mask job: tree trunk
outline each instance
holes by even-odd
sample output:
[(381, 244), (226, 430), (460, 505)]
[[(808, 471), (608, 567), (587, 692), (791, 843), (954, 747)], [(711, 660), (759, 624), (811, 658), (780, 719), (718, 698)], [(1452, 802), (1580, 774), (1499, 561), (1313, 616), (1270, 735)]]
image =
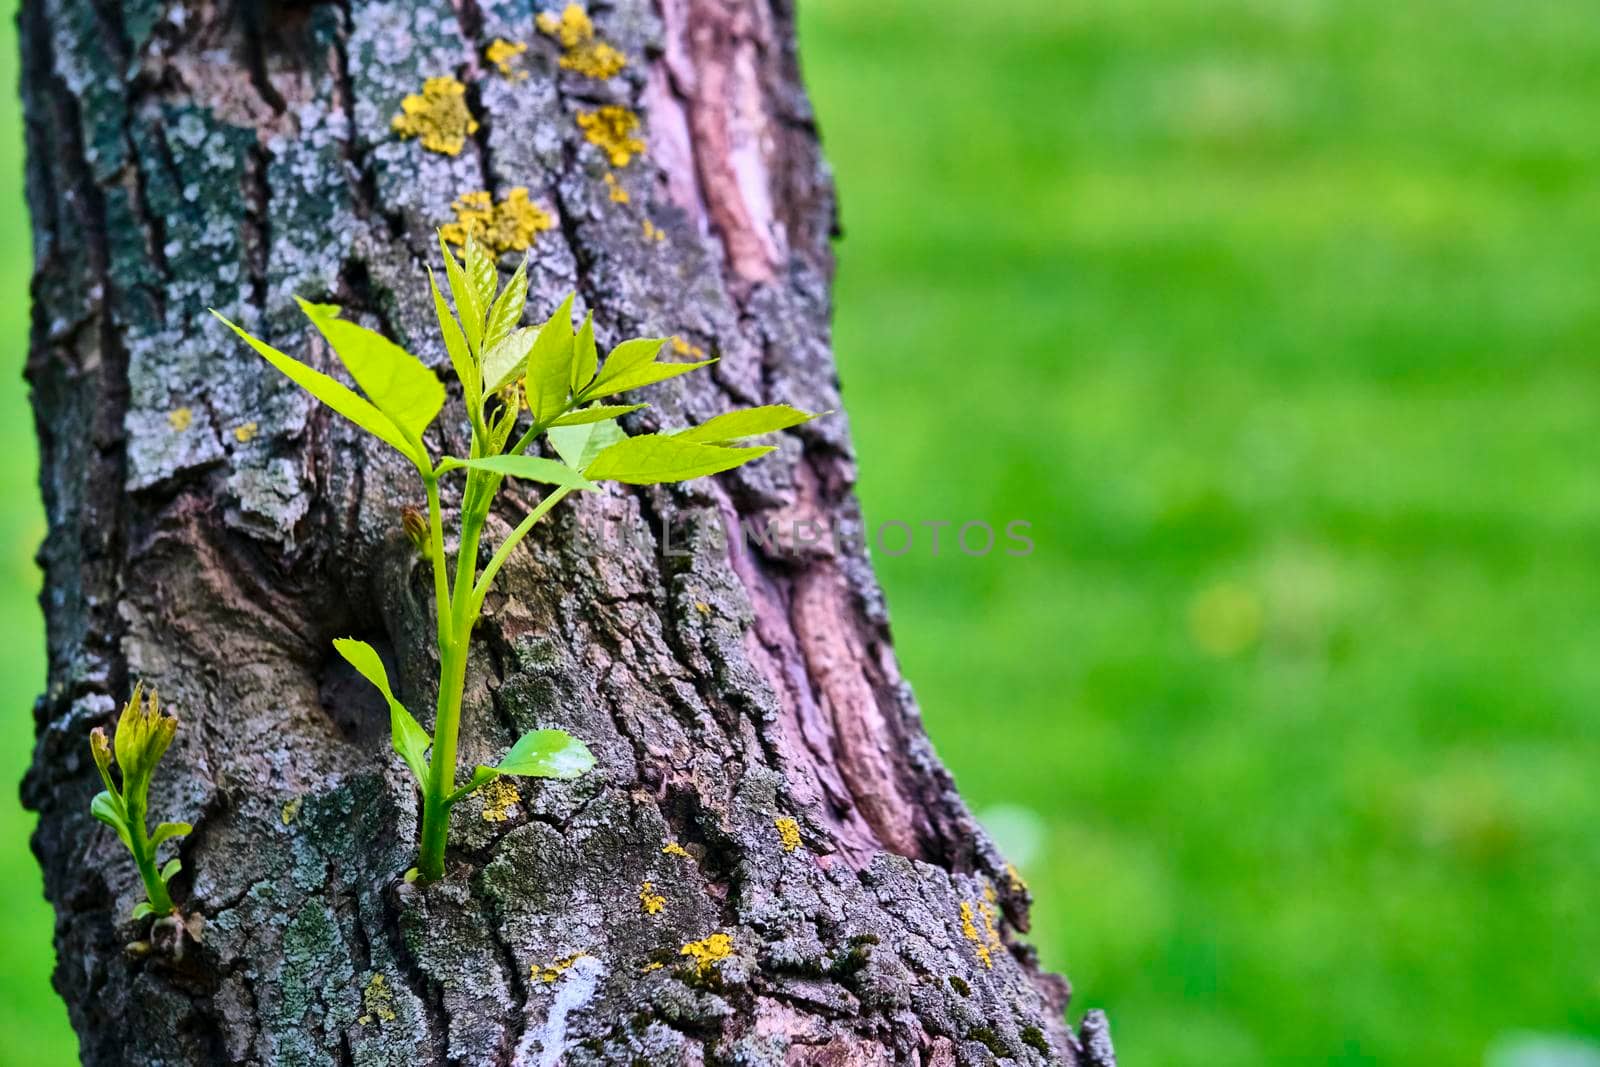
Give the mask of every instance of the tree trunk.
[[(544, 316), (569, 289), (594, 313), (601, 344), (635, 333), (671, 335), (722, 359), (712, 371), (656, 387), (629, 430), (696, 421), (736, 403), (841, 408), (827, 334), (834, 196), (798, 71), (791, 0), (618, 0), (597, 13), (598, 32), (630, 60), (609, 82), (558, 66), (562, 46), (508, 0), (346, 3), (25, 0), (20, 21), (36, 267), (30, 364), (50, 527), (44, 550), (50, 671), (25, 798), (43, 817), (34, 842), (58, 916), (56, 976), (89, 1064), (1110, 1063), (1100, 1018), (1075, 1037), (1063, 1023), (1067, 983), (1040, 972), (1024, 944), (1028, 892), (975, 823), (934, 754), (892, 653), (883, 602), (864, 553), (844, 416), (814, 421), (753, 467), (673, 488), (596, 493), (565, 503), (502, 573), (473, 647), (462, 762), (489, 761), (526, 728), (559, 725), (588, 741), (600, 764), (588, 777), (471, 798), (455, 813), (449, 876), (427, 888), (404, 884), (420, 820), (415, 790), (388, 745), (385, 707), (331, 652), (330, 639), (352, 633), (382, 647), (410, 707), (431, 708), (435, 681), (429, 577), (402, 529), (401, 509), (422, 504), (414, 471), (277, 377), (204, 314), (211, 306), (324, 367), (291, 296), (338, 302), (446, 372), (421, 279), (458, 196), (522, 188), (557, 221), (533, 243), (531, 315)], [(183, 721), (151, 794), (156, 818), (194, 820), (174, 889), (196, 939), (146, 945), (128, 913), (142, 891), (126, 853), (88, 813), (97, 784), (86, 741), (142, 677)], [(439, 75), (459, 76), (478, 126), (454, 155), (391, 129), (405, 98)], [(649, 148), (623, 166), (584, 138), (575, 116), (609, 102), (642, 114)], [(721, 932), (732, 953), (699, 962), (683, 948)], [(529, 45), (501, 70), (485, 50), (496, 37)], [(464, 450), (465, 426), (444, 423), (435, 449)], [(511, 489), (499, 517), (516, 521), (530, 496)]]

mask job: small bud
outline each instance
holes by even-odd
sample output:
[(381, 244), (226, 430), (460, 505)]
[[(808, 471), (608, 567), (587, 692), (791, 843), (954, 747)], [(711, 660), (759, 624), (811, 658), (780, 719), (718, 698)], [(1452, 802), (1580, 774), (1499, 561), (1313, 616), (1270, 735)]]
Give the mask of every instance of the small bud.
[(115, 758), (122, 769), (125, 793), (130, 791), (136, 783), (147, 783), (157, 764), (175, 736), (179, 721), (174, 716), (161, 714), (158, 695), (153, 689), (146, 698), (141, 681), (120, 715), (114, 739)]
[(419, 552), (426, 554), (428, 550), (429, 531), (426, 519), (416, 508), (407, 507), (402, 510), (402, 525), (407, 535)]
[(104, 727), (98, 727), (91, 731), (90, 743), (93, 758), (106, 789), (111, 792), (116, 793), (109, 771), (112, 760), (112, 746)]

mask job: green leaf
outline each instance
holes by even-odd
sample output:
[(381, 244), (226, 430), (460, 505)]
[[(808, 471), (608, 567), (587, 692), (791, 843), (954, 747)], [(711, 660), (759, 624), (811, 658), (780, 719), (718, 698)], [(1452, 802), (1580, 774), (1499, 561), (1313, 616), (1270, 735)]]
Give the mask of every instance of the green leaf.
[(593, 480), (607, 479), (632, 484), (654, 484), (680, 481), (726, 471), (774, 450), (771, 446), (731, 448), (686, 441), (677, 437), (648, 434), (628, 438), (606, 448), (583, 472)]
[(184, 836), (192, 832), (193, 828), (190, 823), (163, 822), (158, 825), (150, 839), (152, 849), (169, 839)]
[(479, 301), (475, 290), (464, 269), (451, 253), (441, 233), (438, 238), (441, 252), (444, 258), (447, 278), (458, 317), (471, 350), (475, 353), (481, 353), (486, 308)]
[(419, 782), (426, 782), (428, 767), (425, 753), (432, 740), (411, 714), (394, 696), (381, 657), (368, 643), (354, 639), (342, 638), (333, 642), (336, 649), (348, 662), (383, 694), (390, 708), (392, 744), (396, 752), (400, 754)]
[(494, 302), (489, 312), (485, 335), (485, 347), (491, 347), (515, 329), (524, 312), (528, 288), (527, 261), (526, 256), (500, 295)]
[(575, 396), (595, 377), (598, 361), (598, 357), (593, 332), (592, 311), (587, 314), (584, 322), (575, 339), (574, 358), (570, 385)]
[[(476, 239), (469, 235), (465, 243), (463, 258), (465, 272), (472, 285), (480, 308), (489, 309), (495, 300), (495, 293), (498, 286), (498, 271), (494, 260)], [(486, 344), (488, 336), (487, 330), (485, 334)]]
[(167, 862), (161, 869), (159, 873), (161, 881), (165, 886), (182, 868), (182, 863), (178, 858), (174, 857)]
[(494, 769), (500, 773), (523, 776), (568, 779), (575, 778), (594, 768), (595, 758), (585, 744), (564, 731), (556, 728), (530, 731), (518, 741)]
[(92, 800), (90, 809), (93, 817), (113, 828), (125, 845), (131, 850), (132, 846), (125, 814), (121, 800), (109, 791), (100, 791)]
[(464, 460), (451, 457), (443, 461), (438, 468), (441, 472), (464, 468), (488, 471), (525, 480), (591, 490), (599, 488), (574, 469), (562, 463), (540, 457), (517, 454), (506, 454)]
[(482, 397), (482, 384), (477, 364), (472, 358), (459, 324), (450, 310), (437, 284), (430, 267), (428, 274), (438, 322), (453, 367), (463, 386), (465, 401), (470, 411), (480, 409)]
[(808, 422), (819, 416), (782, 404), (776, 404), (725, 413), (717, 416), (700, 425), (673, 434), (677, 439), (708, 444), (722, 444), (788, 428)]
[(614, 347), (608, 355), (602, 371), (590, 390), (597, 393), (604, 386), (606, 392), (615, 392), (608, 384), (619, 376), (633, 371), (654, 361), (666, 343), (666, 338), (636, 338), (624, 341)]
[(574, 295), (569, 296), (542, 327), (528, 356), (525, 385), (530, 410), (536, 423), (545, 423), (559, 416), (566, 407), (571, 384), (574, 344), (571, 315)]
[(563, 461), (575, 470), (582, 471), (598, 457), (603, 450), (627, 438), (614, 419), (609, 419), (569, 426), (554, 425), (547, 433), (549, 441)]
[(646, 363), (635, 367), (617, 376), (591, 386), (585, 393), (584, 399), (596, 399), (603, 396), (639, 388), (672, 378), (716, 362), (715, 358), (693, 363)]
[(381, 334), (338, 317), (338, 310), (330, 306), (313, 304), (297, 298), (298, 304), (328, 342), (367, 397), (400, 429), (414, 438), (419, 438), (436, 417), (444, 404), (445, 390), (437, 375), (414, 356)]
[(393, 447), (422, 468), (428, 465), (427, 456), (416, 449), (392, 421), (370, 402), (331, 377), (313, 369), (261, 341), (213, 310), (212, 313), (277, 369), (321, 402), (359, 427)]
[(552, 427), (574, 426), (616, 418), (648, 406), (644, 403), (621, 405), (595, 405), (569, 412), (554, 421)]
[(529, 353), (532, 349), (537, 337), (537, 328), (525, 327), (513, 331), (485, 351), (482, 362), (484, 380), (491, 394), (510, 384), (523, 373)]
[(132, 919), (137, 921), (151, 915), (155, 914), (155, 908), (147, 901), (142, 901), (134, 906), (131, 913)]

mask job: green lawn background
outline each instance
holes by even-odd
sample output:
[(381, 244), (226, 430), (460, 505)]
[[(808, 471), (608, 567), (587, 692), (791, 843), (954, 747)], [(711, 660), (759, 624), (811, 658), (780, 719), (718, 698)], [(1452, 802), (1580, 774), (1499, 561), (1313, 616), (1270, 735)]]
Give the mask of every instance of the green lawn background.
[[(1128, 1065), (1478, 1064), (1519, 1031), (1600, 1039), (1600, 488), (1595, 465), (1600, 432), (1600, 18), (1581, 0), (1512, 5), (1484, 0), (1015, 0), (1002, 8), (943, 0), (800, 0), (803, 59), (843, 198), (836, 342), (870, 521), (1030, 521), (1037, 550), (1028, 560), (915, 550), (880, 560), (901, 656), (940, 749), (970, 800), (1014, 851), (1037, 894), (1034, 937), (1047, 964), (1070, 972), (1083, 1007), (1106, 1006)], [(0, 545), (5, 781), (21, 776), (43, 661), (31, 555), (41, 530), (23, 385), (26, 261), (14, 108), (1, 111), (0, 280), (17, 298), (0, 308), (3, 337)], [(70, 1059), (63, 1012), (48, 987), (50, 921), (23, 838), (30, 823), (11, 800), (0, 806), (0, 852), (17, 888), (2, 914), (1, 1059), (32, 1065)], [(6, 30), (0, 80), (15, 84), (13, 40)]]

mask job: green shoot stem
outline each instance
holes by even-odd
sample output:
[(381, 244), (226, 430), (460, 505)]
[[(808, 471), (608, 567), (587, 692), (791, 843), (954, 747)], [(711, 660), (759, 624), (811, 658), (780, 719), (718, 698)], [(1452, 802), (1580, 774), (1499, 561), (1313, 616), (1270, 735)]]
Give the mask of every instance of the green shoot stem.
[(131, 795), (125, 799), (130, 850), (145, 886), (148, 899), (155, 913), (163, 916), (172, 914), (175, 908), (160, 876), (156, 863), (156, 850), (151, 846), (146, 827), (145, 798)]
[[(423, 785), (423, 817), (417, 866), (418, 877), (427, 882), (443, 878), (450, 812), (455, 802), (472, 790), (467, 786), (456, 789), (457, 751), (470, 639), (487, 593), (504, 562), (537, 522), (572, 490), (563, 486), (548, 494), (510, 534), (478, 579), (476, 566), (481, 535), (500, 478), (469, 470), (462, 500), (460, 539), (453, 584), (445, 556), (437, 472), (424, 472), (433, 560), (440, 667), (438, 701), (427, 781)], [(513, 446), (512, 453), (522, 453), (549, 425), (537, 423)], [(478, 455), (484, 443), (475, 424), (471, 454)]]

